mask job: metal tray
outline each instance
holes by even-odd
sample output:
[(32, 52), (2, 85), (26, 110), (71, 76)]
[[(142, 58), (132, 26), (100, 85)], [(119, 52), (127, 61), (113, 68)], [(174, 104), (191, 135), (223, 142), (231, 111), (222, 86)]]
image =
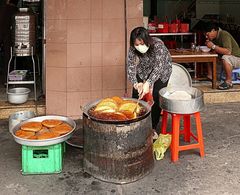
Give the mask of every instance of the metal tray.
[[(46, 146), (60, 143), (65, 141), (71, 137), (73, 133), (76, 128), (76, 124), (75, 121), (70, 118), (62, 116), (52, 115), (47, 115), (49, 116), (44, 116), (36, 117), (32, 118), (20, 123), (13, 128), (12, 132), (11, 132), (16, 142), (22, 145), (31, 146)], [(19, 128), (20, 130), (20, 126), (28, 122), (41, 122), (47, 119), (54, 119), (61, 120), (67, 123), (73, 127), (73, 129), (68, 133), (64, 135), (54, 138), (42, 140), (31, 140), (17, 137), (15, 134), (15, 133)]]

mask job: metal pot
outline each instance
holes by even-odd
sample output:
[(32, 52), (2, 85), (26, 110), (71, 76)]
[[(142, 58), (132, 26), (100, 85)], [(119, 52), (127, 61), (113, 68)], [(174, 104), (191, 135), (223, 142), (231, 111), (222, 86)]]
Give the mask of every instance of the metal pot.
[[(185, 67), (181, 65), (176, 63), (172, 63), (172, 73), (169, 79), (168, 86), (164, 88), (159, 91), (159, 104), (161, 108), (169, 112), (179, 114), (189, 114), (201, 111), (203, 109), (204, 105), (203, 92), (200, 90), (192, 87), (192, 80), (190, 75)], [(166, 93), (172, 93), (175, 91), (184, 91), (191, 95), (191, 99), (189, 100), (178, 100), (168, 99), (166, 95)]]
[[(31, 146), (46, 146), (60, 143), (65, 141), (71, 137), (76, 127), (76, 125), (75, 121), (70, 118), (62, 116), (49, 115), (47, 116), (35, 117), (20, 123), (14, 127), (11, 133), (14, 138), (16, 142), (22, 145)], [(55, 119), (63, 121), (67, 123), (73, 127), (73, 129), (69, 132), (68, 133), (58, 137), (49, 139), (41, 140), (33, 140), (21, 138), (16, 136), (15, 133), (18, 129), (19, 130), (22, 125), (28, 122), (41, 122), (47, 119)]]
[[(85, 105), (83, 112), (83, 120), (84, 142), (84, 171), (101, 180), (108, 182), (121, 184), (135, 181), (147, 175), (153, 169), (154, 163), (154, 159), (152, 149), (152, 135), (151, 124), (150, 107), (146, 102), (140, 101), (141, 104), (147, 109), (147, 113), (143, 116), (133, 120), (123, 121), (107, 121), (99, 120), (88, 115), (88, 110), (97, 104), (101, 100)], [(134, 98), (130, 100), (137, 101)]]
[[(202, 91), (196, 88), (185, 88), (177, 87), (171, 88), (171, 90), (170, 92), (167, 86), (159, 91), (159, 100), (160, 106), (162, 109), (167, 111), (171, 113), (182, 114), (189, 114), (201, 111), (202, 110), (204, 106), (204, 102), (203, 93)], [(165, 95), (168, 91), (168, 93), (172, 93), (175, 91), (182, 91), (182, 90), (187, 92), (187, 93), (191, 95), (192, 98), (189, 100), (176, 100), (168, 99), (166, 95)]]

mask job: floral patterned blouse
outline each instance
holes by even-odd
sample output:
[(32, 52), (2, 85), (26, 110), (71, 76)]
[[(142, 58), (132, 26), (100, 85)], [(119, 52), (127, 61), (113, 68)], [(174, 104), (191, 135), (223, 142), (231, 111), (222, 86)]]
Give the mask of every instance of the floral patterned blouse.
[(135, 47), (130, 47), (128, 54), (128, 61), (127, 68), (128, 78), (132, 84), (138, 83), (136, 76), (137, 75), (144, 81), (148, 81), (150, 84), (150, 86), (153, 86), (154, 82), (158, 80), (160, 78), (163, 83), (165, 83), (169, 78), (171, 74), (172, 70), (172, 63), (171, 65), (172, 60), (171, 56), (168, 50), (164, 44), (161, 40), (155, 37), (153, 37), (153, 47), (151, 51), (150, 52), (150, 48), (146, 53), (142, 54), (138, 54), (136, 51)]

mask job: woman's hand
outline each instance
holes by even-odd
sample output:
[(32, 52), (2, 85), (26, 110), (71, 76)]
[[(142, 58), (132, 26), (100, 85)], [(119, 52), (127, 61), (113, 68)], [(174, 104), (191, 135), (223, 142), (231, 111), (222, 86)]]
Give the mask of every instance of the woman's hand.
[(145, 85), (141, 82), (139, 83), (134, 84), (134, 87), (138, 92), (140, 98), (141, 93), (142, 95), (143, 89), (143, 85)]
[(150, 86), (149, 82), (146, 81), (143, 85), (142, 93), (140, 95), (140, 99), (142, 99), (146, 94), (150, 92)]

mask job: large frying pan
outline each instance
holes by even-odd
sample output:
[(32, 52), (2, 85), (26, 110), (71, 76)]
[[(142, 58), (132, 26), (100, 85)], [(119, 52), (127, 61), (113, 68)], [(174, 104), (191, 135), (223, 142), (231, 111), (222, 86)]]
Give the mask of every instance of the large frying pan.
[[(139, 105), (143, 106), (146, 110), (146, 113), (141, 116), (138, 117), (134, 119), (124, 120), (126, 121), (109, 120), (105, 120), (96, 118), (93, 116), (89, 114), (89, 110), (93, 107), (97, 105), (101, 100), (102, 99), (86, 104), (82, 109), (83, 111), (83, 115), (84, 115), (89, 118), (95, 121), (103, 123), (114, 124), (127, 124), (139, 121), (145, 118), (149, 115), (151, 110), (151, 106), (146, 102), (141, 100), (139, 100)], [(138, 100), (133, 98), (121, 98), (125, 100), (130, 100), (136, 102), (136, 104)]]

